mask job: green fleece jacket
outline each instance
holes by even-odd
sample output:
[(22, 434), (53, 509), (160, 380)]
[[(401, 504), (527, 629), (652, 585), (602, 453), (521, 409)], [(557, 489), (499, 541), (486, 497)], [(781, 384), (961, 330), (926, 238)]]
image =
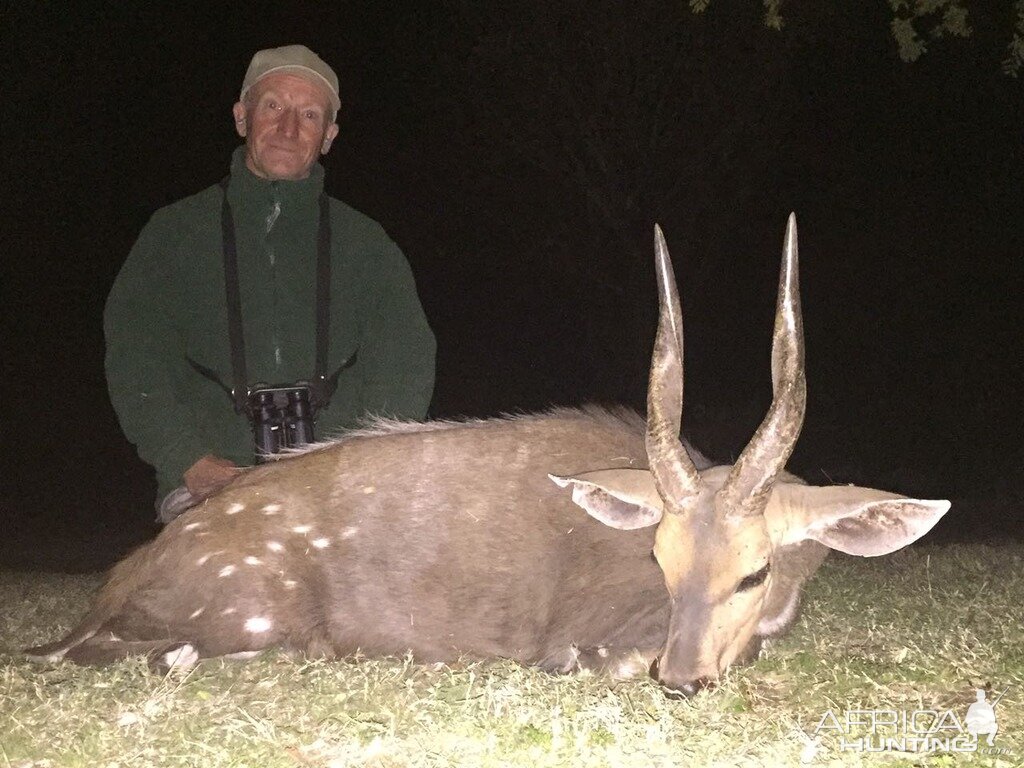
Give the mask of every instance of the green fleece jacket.
[[(126, 437), (136, 445), (141, 458), (156, 468), (160, 497), (182, 483), (182, 474), (197, 458), (211, 453), (244, 465), (253, 463), (253, 437), (247, 417), (237, 414), (224, 390), (195, 371), (186, 358), (213, 370), (229, 388), (233, 384), (225, 296), (221, 227), (222, 188), (216, 185), (156, 212), (141, 233), (113, 285), (105, 307), (106, 369), (110, 396)], [(435, 340), (425, 318), (407, 260), (378, 224), (341, 202), (330, 199), (332, 269), (328, 375), (358, 351), (353, 365), (342, 372), (330, 405), (317, 414), (316, 438), (331, 437), (370, 414), (419, 419), (426, 414), (434, 383)], [(313, 377), (315, 357), (316, 236), (324, 169), (316, 164), (307, 180), (271, 181), (253, 175), (244, 164), (244, 146), (233, 154), (228, 195), (235, 221), (248, 383), (282, 384)]]

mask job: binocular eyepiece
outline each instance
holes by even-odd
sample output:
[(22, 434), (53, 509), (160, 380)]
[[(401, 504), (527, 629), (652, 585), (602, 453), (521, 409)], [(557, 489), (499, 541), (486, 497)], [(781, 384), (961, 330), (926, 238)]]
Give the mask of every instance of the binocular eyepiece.
[(249, 391), (247, 412), (253, 428), (255, 453), (255, 463), (264, 463), (270, 455), (275, 454), (286, 448), (297, 448), (315, 441), (314, 432), (315, 413), (310, 396), (310, 385), (304, 381), (292, 385), (272, 386), (257, 382)]

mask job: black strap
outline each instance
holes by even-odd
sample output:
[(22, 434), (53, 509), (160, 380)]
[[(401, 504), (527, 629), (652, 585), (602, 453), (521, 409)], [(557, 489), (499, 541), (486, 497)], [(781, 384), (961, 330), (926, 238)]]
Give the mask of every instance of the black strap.
[[(220, 182), (223, 192), (221, 220), (226, 302), (228, 314), (228, 327), (232, 366), (232, 388), (227, 388), (212, 369), (186, 358), (190, 365), (198, 372), (223, 388), (231, 399), (237, 413), (246, 412), (248, 402), (248, 389), (238, 272), (236, 231), (227, 193), (230, 176)], [(322, 192), (319, 198), (319, 217), (317, 242), (315, 369), (310, 398), (315, 409), (325, 407), (336, 389), (340, 373), (355, 363), (358, 350), (342, 363), (330, 377), (326, 375), (329, 347), (331, 276), (331, 233), (328, 195)]]
[(230, 392), (236, 413), (242, 414), (247, 406), (248, 391), (238, 272), (236, 235), (233, 217), (227, 194), (229, 176), (222, 180), (223, 197), (221, 215), (222, 241), (229, 339), (231, 352), (232, 372), (232, 387)]
[(229, 399), (234, 403), (234, 398), (231, 389), (223, 383), (215, 371), (197, 362), (190, 357), (186, 355), (186, 360), (193, 369), (203, 376), (211, 381), (224, 390)]
[(319, 408), (327, 405), (336, 388), (338, 371), (329, 382), (326, 375), (329, 346), (331, 267), (330, 250), (331, 234), (329, 204), (326, 194), (321, 193), (319, 200), (319, 220), (317, 242), (316, 328), (316, 340), (314, 381), (315, 385), (312, 392), (314, 408)]

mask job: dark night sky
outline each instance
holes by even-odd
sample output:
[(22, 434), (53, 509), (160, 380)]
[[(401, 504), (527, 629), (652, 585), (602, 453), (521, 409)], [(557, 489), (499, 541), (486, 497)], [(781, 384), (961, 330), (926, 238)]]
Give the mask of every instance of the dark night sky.
[[(281, 5), (240, 16), (209, 3), (97, 11), (98, 4), (26, 3), (4, 11), (0, 34), (4, 58), (2, 271), (3, 423), (0, 566), (77, 568), (104, 565), (150, 534), (154, 480), (119, 431), (105, 392), (101, 314), (106, 292), (136, 236), (154, 210), (219, 180), (236, 142), (228, 114), (250, 56), (259, 48), (303, 41), (338, 69), (342, 84), (342, 134), (326, 162), (328, 191), (380, 221), (407, 253), (440, 345), (433, 416), (486, 415), (592, 401), (641, 407), (654, 319), (651, 226), (659, 220), (673, 252), (686, 318), (687, 396), (683, 428), (717, 460), (737, 454), (768, 406), (771, 317), (785, 215), (798, 212), (810, 400), (803, 436), (789, 466), (813, 482), (851, 482), (955, 502), (940, 539), (1024, 533), (1024, 472), (1021, 333), (1024, 216), (1023, 83), (998, 71), (1012, 24), (1012, 5), (976, 3), (972, 38), (937, 42), (917, 64), (901, 63), (889, 36), (887, 4), (844, 11), (839, 2), (786, 4), (783, 32), (763, 28), (759, 3), (718, 0), (700, 17), (678, 2), (564, 2), (554, 12), (544, 3), (522, 0), (509, 9), (490, 3), (409, 4), (335, 3), (312, 14)], [(566, 172), (568, 157), (584, 157), (582, 173)]]

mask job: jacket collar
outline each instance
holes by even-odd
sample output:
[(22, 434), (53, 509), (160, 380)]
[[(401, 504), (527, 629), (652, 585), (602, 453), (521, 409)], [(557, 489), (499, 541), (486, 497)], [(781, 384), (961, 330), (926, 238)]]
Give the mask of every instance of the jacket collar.
[(246, 146), (242, 145), (235, 149), (232, 155), (229, 186), (229, 199), (233, 207), (244, 210), (259, 209), (279, 201), (282, 214), (301, 218), (317, 215), (316, 203), (323, 190), (324, 170), (320, 163), (314, 163), (308, 177), (297, 181), (285, 180), (269, 180), (255, 175), (246, 164)]

